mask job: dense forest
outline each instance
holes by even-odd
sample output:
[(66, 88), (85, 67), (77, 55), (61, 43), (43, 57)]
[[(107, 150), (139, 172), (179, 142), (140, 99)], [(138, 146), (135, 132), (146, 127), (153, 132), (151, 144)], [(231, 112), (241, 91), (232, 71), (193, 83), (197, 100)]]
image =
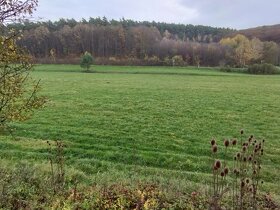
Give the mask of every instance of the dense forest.
[(263, 42), (258, 39), (254, 38), (250, 40), (244, 36), (238, 35), (232, 38), (226, 38), (235, 33), (235, 30), (227, 28), (217, 28), (206, 26), (200, 26), (151, 22), (140, 22), (124, 19), (118, 20), (109, 20), (105, 18), (91, 18), (88, 20), (77, 21), (73, 19), (62, 19), (54, 22), (50, 21), (46, 22), (31, 22), (27, 21), (8, 25), (7, 27), (24, 31), (22, 38), (18, 42), (19, 45), (25, 47), (34, 58), (36, 62), (47, 63), (78, 63), (81, 55), (85, 52), (91, 53), (94, 57), (97, 64), (141, 65), (175, 65), (218, 66), (222, 65), (243, 66), (252, 63), (261, 62), (265, 62), (279, 65), (279, 45), (270, 41)]

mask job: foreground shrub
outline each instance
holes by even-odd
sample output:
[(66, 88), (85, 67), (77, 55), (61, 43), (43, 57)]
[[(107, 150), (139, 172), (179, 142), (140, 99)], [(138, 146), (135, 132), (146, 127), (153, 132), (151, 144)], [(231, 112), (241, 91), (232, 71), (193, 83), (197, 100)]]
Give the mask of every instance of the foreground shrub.
[[(170, 195), (156, 184), (148, 183), (140, 183), (133, 185), (125, 185), (117, 183), (110, 185), (98, 185), (96, 184), (77, 188), (76, 184), (72, 183), (70, 179), (65, 179), (63, 187), (57, 188), (55, 192), (53, 190), (53, 179), (51, 174), (41, 171), (41, 169), (29, 163), (18, 163), (13, 169), (0, 167), (0, 209), (113, 209), (141, 209), (145, 210), (156, 209), (194, 209), (203, 210), (207, 208), (207, 198), (198, 193), (192, 195), (176, 192), (176, 195)], [(57, 191), (59, 188), (60, 192)]]
[[(208, 194), (199, 191), (195, 192), (171, 191), (158, 184), (138, 181), (130, 184), (116, 182), (112, 184), (97, 183), (89, 185), (79, 183), (82, 178), (79, 174), (71, 174), (65, 169), (64, 150), (65, 146), (62, 142), (58, 141), (47, 142), (48, 146), (48, 156), (49, 166), (44, 170), (30, 163), (20, 163), (12, 167), (0, 167), (0, 209), (113, 209), (131, 209), (148, 210), (152, 209), (156, 210), (165, 209), (194, 209), (198, 210), (213, 209), (257, 209), (279, 209), (279, 207), (269, 194), (263, 195), (259, 193), (261, 162), (264, 145), (263, 141), (259, 142), (252, 136), (245, 140), (242, 132), (240, 140), (225, 140), (224, 145), (225, 154), (223, 153), (224, 160), (217, 157), (220, 150), (215, 140), (211, 141), (214, 166), (213, 171), (212, 195), (210, 199)], [(236, 154), (232, 165), (226, 162), (230, 150), (240, 145), (241, 151)], [(248, 160), (244, 161), (245, 156)]]
[(94, 185), (89, 188), (85, 188), (76, 193), (75, 199), (72, 193), (70, 196), (59, 206), (55, 206), (56, 208), (75, 207), (75, 209), (122, 209), (133, 210), (137, 209), (142, 210), (146, 210), (177, 209), (192, 209), (203, 210), (207, 209), (207, 197), (206, 197), (199, 193), (194, 193), (190, 194), (177, 192), (172, 195), (169, 194), (156, 184), (148, 183), (139, 183), (135, 185), (125, 185), (117, 183), (112, 185), (106, 186), (102, 186)]
[(275, 74), (280, 73), (278, 68), (275, 66), (271, 64), (263, 63), (265, 64), (255, 64), (251, 66), (247, 69), (247, 72), (251, 74)]
[(0, 189), (1, 187), (0, 195), (0, 209), (25, 209), (30, 208), (35, 205), (35, 206), (39, 206), (45, 204), (50, 199), (49, 196), (48, 180), (44, 179), (48, 176), (45, 176), (35, 167), (31, 164), (27, 163), (18, 163), (13, 169), (1, 167), (0, 172)]

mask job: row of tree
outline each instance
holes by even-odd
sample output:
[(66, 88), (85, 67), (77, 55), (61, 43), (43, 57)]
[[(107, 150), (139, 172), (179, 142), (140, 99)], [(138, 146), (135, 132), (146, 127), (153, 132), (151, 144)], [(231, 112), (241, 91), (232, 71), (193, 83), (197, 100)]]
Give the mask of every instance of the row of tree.
[[(221, 38), (231, 30), (207, 27), (203, 28), (195, 27), (197, 31), (190, 36), (186, 33), (190, 26), (171, 24), (165, 24), (144, 22), (140, 23), (136, 22), (130, 22), (125, 20), (119, 21), (109, 21), (106, 19), (90, 19), (89, 21), (79, 22), (72, 20), (62, 20), (59, 22), (51, 22), (14, 24), (9, 26), (18, 29), (25, 29), (22, 38), (18, 43), (20, 46), (24, 46), (35, 58), (50, 58), (54, 61), (58, 58), (77, 58), (86, 51), (91, 53), (96, 58), (106, 58), (112, 60), (134, 58), (139, 59), (156, 58), (160, 61), (164, 61), (168, 58), (172, 59), (175, 56), (180, 56), (185, 64), (192, 65), (216, 66), (220, 65), (243, 66), (253, 63), (260, 62), (265, 62), (279, 65), (279, 44), (272, 42), (263, 42), (256, 38), (250, 40), (241, 34), (234, 37)], [(185, 35), (180, 34), (183, 30), (176, 29), (185, 26)], [(167, 25), (171, 27), (169, 32)], [(219, 39), (216, 34), (219, 34)]]
[(82, 19), (82, 21), (77, 21), (74, 19), (66, 19), (62, 18), (58, 21), (34, 22), (26, 21), (19, 23), (14, 23), (9, 25), (8, 28), (19, 29), (23, 29), (29, 30), (34, 29), (40, 26), (46, 27), (49, 31), (53, 32), (61, 29), (66, 25), (72, 28), (80, 24), (84, 24), (94, 26), (102, 26), (106, 27), (113, 26), (121, 26), (125, 29), (132, 27), (144, 26), (149, 27), (153, 27), (157, 28), (162, 36), (167, 30), (176, 37), (183, 40), (190, 39), (201, 39), (198, 41), (211, 41), (209, 40), (217, 41), (221, 39), (225, 35), (234, 32), (235, 30), (228, 28), (220, 28), (207, 26), (187, 24), (188, 25), (170, 23), (142, 21), (136, 21), (128, 19), (123, 18), (119, 20), (109, 20), (105, 17), (102, 18), (98, 17), (96, 18)]

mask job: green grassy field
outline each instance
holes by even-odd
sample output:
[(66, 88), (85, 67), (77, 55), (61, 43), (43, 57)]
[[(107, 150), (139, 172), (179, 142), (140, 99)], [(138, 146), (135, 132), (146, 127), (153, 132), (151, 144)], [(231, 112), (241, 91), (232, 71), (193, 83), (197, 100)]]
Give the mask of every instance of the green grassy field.
[(189, 191), (204, 186), (209, 181), (210, 171), (210, 147), (209, 142), (212, 137), (216, 137), (221, 144), (224, 138), (239, 137), (240, 128), (244, 128), (247, 135), (253, 134), (258, 137), (266, 139), (266, 148), (263, 167), (264, 191), (270, 191), (279, 196), (280, 190), (280, 76), (257, 76), (233, 73), (223, 73), (211, 68), (196, 69), (188, 68), (146, 67), (124, 67), (98, 66), (94, 67), (94, 73), (81, 73), (79, 66), (69, 65), (38, 65), (32, 76), (37, 79), (42, 79), (42, 91), (50, 100), (45, 108), (35, 113), (34, 117), (27, 122), (14, 124), (16, 140), (9, 136), (0, 136), (1, 158), (7, 163), (14, 163), (20, 160), (26, 160), (47, 165), (47, 153), (46, 140), (62, 140), (67, 146), (65, 153), (67, 167), (72, 173), (78, 172), (84, 177), (83, 182), (88, 183), (95, 181), (104, 182), (145, 180), (158, 182), (171, 188)]

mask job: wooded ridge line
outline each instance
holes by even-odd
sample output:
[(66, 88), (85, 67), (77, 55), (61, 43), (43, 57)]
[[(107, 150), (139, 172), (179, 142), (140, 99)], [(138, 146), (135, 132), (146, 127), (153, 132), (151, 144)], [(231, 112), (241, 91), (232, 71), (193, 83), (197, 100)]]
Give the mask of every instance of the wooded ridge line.
[[(254, 63), (268, 62), (279, 66), (279, 45), (271, 40), (266, 40), (263, 35), (260, 40), (255, 38), (259, 36), (255, 32), (252, 36), (247, 30), (239, 31), (227, 28), (217, 28), (208, 26), (175, 24), (152, 22), (145, 21), (141, 22), (123, 19), (119, 20), (109, 20), (105, 17), (101, 18), (91, 18), (88, 20), (77, 21), (73, 19), (60, 19), (59, 21), (35, 22), (26, 21), (21, 23), (14, 23), (7, 26), (8, 29), (24, 30), (22, 39), (18, 41), (19, 45), (25, 47), (31, 55), (39, 61), (45, 63), (57, 62), (64, 59), (70, 63), (77, 63), (80, 56), (87, 51), (91, 53), (96, 60), (98, 64), (129, 64), (133, 65), (141, 62), (145, 65), (192, 65), (217, 66), (221, 65), (242, 66)], [(250, 39), (240, 35), (235, 38), (240, 32), (247, 35)]]

